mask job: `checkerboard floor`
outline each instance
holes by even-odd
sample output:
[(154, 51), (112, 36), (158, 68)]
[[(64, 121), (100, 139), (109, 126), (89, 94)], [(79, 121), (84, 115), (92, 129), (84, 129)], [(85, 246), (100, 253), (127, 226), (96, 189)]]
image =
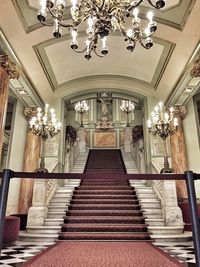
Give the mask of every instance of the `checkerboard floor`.
[(54, 243), (51, 242), (51, 243), (44, 242), (38, 243), (22, 242), (18, 241), (13, 245), (8, 246), (4, 246), (1, 252), (0, 261), (0, 267), (16, 267), (20, 266), (25, 262), (42, 251), (43, 250), (47, 248)]
[(189, 242), (184, 242), (184, 244), (179, 242), (163, 243), (155, 243), (159, 248), (168, 253), (173, 257), (174, 257), (181, 262), (185, 262), (186, 263), (188, 267), (194, 267), (196, 266), (195, 261), (194, 246), (192, 241), (187, 241)]
[[(0, 257), (0, 267), (18, 267), (22, 265), (23, 263), (36, 255), (54, 243), (49, 243), (45, 242), (37, 243), (23, 242), (19, 241), (14, 245), (7, 246), (2, 249), (2, 253)], [(188, 267), (194, 267), (196, 266), (195, 261), (194, 251), (194, 247), (192, 242), (185, 242), (184, 244), (180, 243), (176, 243), (172, 242), (173, 243), (153, 243), (156, 245), (164, 251), (168, 253), (173, 257), (177, 259), (181, 262), (186, 262)]]

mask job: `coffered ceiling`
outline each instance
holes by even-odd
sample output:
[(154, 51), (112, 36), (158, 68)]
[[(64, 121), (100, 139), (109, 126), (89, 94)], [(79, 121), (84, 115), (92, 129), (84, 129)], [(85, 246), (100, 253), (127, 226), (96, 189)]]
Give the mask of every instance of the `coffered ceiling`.
[[(98, 88), (116, 90), (125, 90), (147, 96), (152, 95), (160, 99), (178, 104), (184, 104), (191, 95), (195, 93), (199, 86), (199, 79), (192, 79), (189, 74), (190, 68), (200, 52), (199, 45), (200, 36), (199, 25), (200, 1), (188, 0), (167, 0), (165, 8), (161, 11), (157, 11), (153, 10), (158, 25), (158, 29), (154, 36), (154, 45), (150, 50), (146, 50), (137, 44), (136, 49), (131, 53), (127, 51), (126, 46), (120, 33), (111, 34), (108, 39), (109, 54), (104, 58), (99, 58), (94, 55), (91, 60), (87, 61), (82, 54), (77, 54), (70, 48), (71, 36), (68, 31), (64, 29), (62, 38), (58, 39), (53, 39), (52, 34), (53, 28), (41, 26), (37, 19), (37, 12), (39, 5), (39, 0), (0, 0), (1, 5), (0, 16), (0, 43), (1, 49), (10, 54), (20, 67), (22, 75), (19, 82), (13, 81), (11, 86), (15, 93), (23, 95), (23, 101), (28, 105), (37, 105), (42, 100), (45, 102), (57, 97), (78, 93), (85, 90), (92, 90), (96, 91)], [(79, 32), (78, 44), (84, 43), (85, 39), (84, 28)], [(140, 8), (140, 12), (142, 19), (150, 5), (144, 4)], [(66, 20), (70, 19), (69, 12), (69, 8), (64, 16)]]

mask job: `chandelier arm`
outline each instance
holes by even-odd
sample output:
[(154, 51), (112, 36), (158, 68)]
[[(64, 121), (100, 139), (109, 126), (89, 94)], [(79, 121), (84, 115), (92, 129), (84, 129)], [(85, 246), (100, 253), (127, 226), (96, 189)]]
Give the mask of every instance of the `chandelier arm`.
[(40, 22), (41, 24), (45, 26), (53, 26), (55, 24), (53, 23), (49, 23), (41, 21)]
[(138, 2), (136, 4), (134, 0), (132, 4), (129, 4), (128, 12), (129, 10), (129, 12), (133, 10), (131, 9), (133, 9), (139, 6), (143, 1), (144, 0), (141, 0)]
[(85, 48), (82, 50), (73, 49), (74, 52), (79, 53), (84, 53), (86, 50), (86, 48)]
[(97, 53), (96, 49), (93, 50), (96, 55), (101, 58), (105, 57), (103, 56), (105, 55), (101, 55)]
[(148, 1), (150, 4), (152, 6), (157, 9), (159, 8), (154, 4), (153, 3), (151, 0), (148, 0)]
[(139, 42), (142, 46), (144, 48), (148, 50), (149, 49), (151, 48), (149, 47), (144, 45), (141, 39), (142, 38), (139, 38)]
[(68, 28), (74, 28), (75, 26), (71, 24), (66, 24), (60, 21), (59, 20), (58, 24), (63, 27)]
[(52, 12), (50, 7), (46, 7), (48, 8), (48, 11), (50, 14), (54, 19), (58, 19), (59, 21), (58, 17), (59, 16), (57, 16)]

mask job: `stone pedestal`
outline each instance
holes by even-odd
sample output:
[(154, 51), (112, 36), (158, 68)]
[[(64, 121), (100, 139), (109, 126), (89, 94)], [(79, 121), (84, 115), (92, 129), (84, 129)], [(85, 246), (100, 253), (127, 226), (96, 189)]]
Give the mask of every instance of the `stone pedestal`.
[(46, 205), (47, 187), (47, 180), (45, 179), (41, 179), (39, 180), (35, 180), (34, 184), (33, 193), (32, 207), (28, 210), (28, 217), (27, 224), (28, 226), (43, 225), (44, 221), (47, 216), (48, 209), (47, 209)]
[(78, 140), (79, 150), (81, 152), (85, 152), (86, 150), (86, 129), (84, 127), (80, 127), (78, 130), (78, 136), (79, 142)]
[(9, 80), (12, 79), (10, 78), (15, 79), (19, 77), (19, 72), (16, 67), (16, 65), (12, 62), (10, 60), (8, 56), (6, 55), (0, 55), (0, 158), (1, 160), (1, 155), (3, 143), (4, 131), (4, 127), (6, 116), (8, 99), (9, 95)]
[(168, 181), (164, 180), (163, 183), (163, 189), (162, 187), (163, 195), (163, 208), (162, 206), (164, 216), (165, 224), (165, 225), (170, 226), (175, 226), (175, 225), (179, 226), (183, 226), (183, 219), (181, 210), (178, 206), (177, 200), (176, 185), (175, 181)]
[(132, 128), (130, 127), (126, 127), (125, 130), (125, 137), (124, 142), (125, 152), (131, 152), (132, 135)]

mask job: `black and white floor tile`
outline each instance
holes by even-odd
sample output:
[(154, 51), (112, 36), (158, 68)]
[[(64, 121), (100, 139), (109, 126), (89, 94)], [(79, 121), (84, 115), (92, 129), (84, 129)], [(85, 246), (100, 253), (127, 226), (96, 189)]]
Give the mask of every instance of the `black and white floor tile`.
[[(15, 245), (6, 246), (2, 250), (0, 258), (0, 267), (19, 267), (25, 262), (53, 244), (51, 241), (51, 243), (45, 242), (38, 243), (22, 242), (18, 241)], [(174, 257), (181, 262), (186, 262), (188, 267), (194, 267), (196, 266), (195, 262), (194, 247), (192, 242), (185, 242), (184, 244), (180, 243), (176, 243), (172, 242), (174, 243), (155, 243), (159, 248), (168, 253), (173, 257)]]
[(54, 243), (50, 243), (44, 242), (35, 244), (33, 243), (27, 242), (23, 242), (17, 241), (16, 244), (4, 247), (3, 248), (1, 251), (0, 262), (0, 267), (18, 267), (22, 265), (25, 262), (39, 253), (43, 250), (47, 248)]
[(185, 242), (184, 244), (179, 242), (175, 243), (176, 242), (166, 244), (166, 243), (155, 244), (160, 247), (159, 248), (168, 253), (173, 257), (174, 257), (181, 262), (185, 262), (186, 263), (188, 267), (194, 267), (196, 266), (195, 262), (195, 258), (193, 242), (191, 241), (187, 241), (189, 242)]

